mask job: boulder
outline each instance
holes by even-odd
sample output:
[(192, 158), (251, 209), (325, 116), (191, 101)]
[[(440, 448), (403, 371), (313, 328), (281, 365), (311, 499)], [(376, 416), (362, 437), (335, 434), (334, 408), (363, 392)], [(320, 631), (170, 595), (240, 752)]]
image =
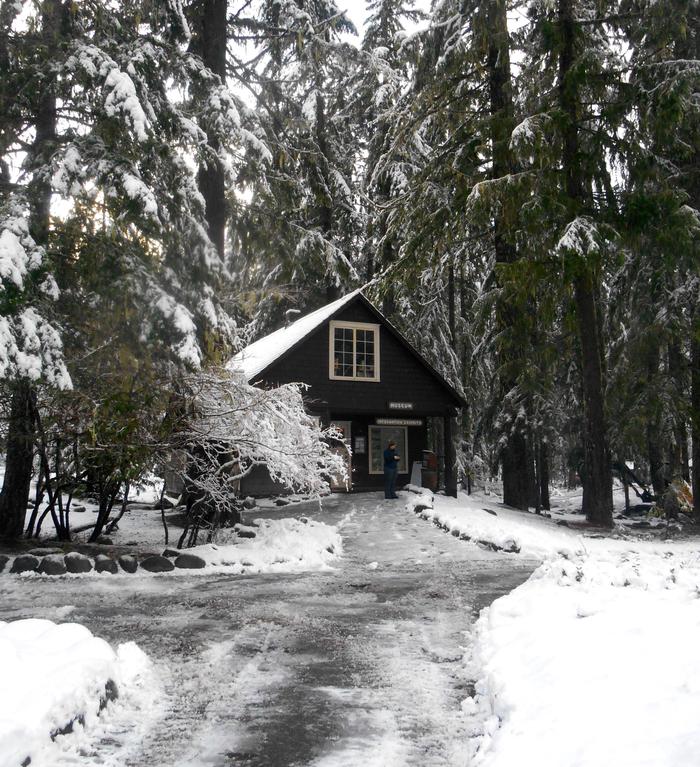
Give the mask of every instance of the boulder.
[(171, 497), (165, 495), (149, 507), (153, 510), (158, 510), (162, 509), (167, 510), (172, 509), (178, 506), (180, 500), (179, 498)]
[(38, 572), (47, 575), (63, 575), (68, 571), (63, 556), (59, 554), (50, 554), (44, 557), (43, 557), (39, 565)]
[(81, 513), (86, 512), (86, 506), (78, 504), (79, 505), (71, 505), (70, 509), (72, 512)]
[(175, 567), (185, 569), (200, 569), (205, 567), (206, 563), (204, 559), (196, 555), (189, 553), (182, 553), (174, 560)]
[(169, 559), (160, 555), (152, 555), (143, 560), (140, 564), (141, 568), (153, 573), (168, 572), (174, 570), (174, 563)]
[(93, 568), (91, 560), (85, 555), (78, 552), (71, 552), (65, 555), (64, 559), (68, 573), (89, 573)]
[(246, 525), (238, 524), (233, 526), (238, 537), (245, 538), (256, 538), (256, 530)]
[(162, 556), (169, 558), (175, 558), (179, 556), (182, 552), (177, 549), (167, 548), (162, 552)]
[(40, 562), (39, 558), (30, 554), (24, 554), (16, 557), (12, 565), (10, 572), (15, 574), (25, 572), (36, 571)]
[(134, 556), (130, 555), (124, 555), (119, 557), (118, 562), (120, 566), (125, 572), (130, 573), (135, 573), (138, 568), (138, 561)]
[(104, 572), (112, 574), (116, 574), (118, 571), (117, 563), (111, 558), (103, 554), (98, 554), (95, 558), (95, 568), (96, 572)]
[(0, 555), (0, 573), (3, 572), (7, 564), (10, 559), (10, 557), (6, 555)]
[(257, 503), (256, 499), (252, 497), (248, 496), (243, 501), (243, 507), (246, 509), (252, 509), (256, 507)]

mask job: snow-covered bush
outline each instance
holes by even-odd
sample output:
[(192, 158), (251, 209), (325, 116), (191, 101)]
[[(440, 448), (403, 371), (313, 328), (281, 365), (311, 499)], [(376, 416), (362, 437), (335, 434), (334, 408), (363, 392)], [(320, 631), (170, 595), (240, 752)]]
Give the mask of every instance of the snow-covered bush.
[(272, 479), (297, 492), (319, 497), (329, 491), (331, 477), (346, 477), (344, 459), (333, 451), (331, 444), (334, 433), (321, 427), (317, 421), (305, 412), (301, 384), (288, 384), (268, 389), (251, 386), (242, 375), (226, 371), (212, 370), (191, 375), (183, 381), (184, 415), (171, 443), (171, 447), (187, 451), (188, 459), (184, 477), (187, 497), (189, 524), (182, 536), (183, 543), (189, 533), (190, 546), (196, 543), (198, 531), (203, 526), (214, 529), (224, 522), (237, 519), (236, 499), (240, 480), (257, 466), (265, 466)]

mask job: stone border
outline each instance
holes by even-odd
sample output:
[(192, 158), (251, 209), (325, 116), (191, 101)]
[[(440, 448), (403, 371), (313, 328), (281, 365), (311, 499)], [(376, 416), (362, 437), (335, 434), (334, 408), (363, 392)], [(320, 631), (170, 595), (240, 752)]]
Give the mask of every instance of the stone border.
[[(493, 551), (502, 551), (508, 553), (512, 553), (519, 554), (521, 550), (519, 545), (515, 541), (511, 541), (511, 546), (500, 546), (491, 541), (479, 539), (462, 532), (457, 529), (451, 528), (439, 521), (432, 512), (434, 511), (434, 497), (432, 493), (420, 492), (411, 486), (407, 486), (404, 489), (417, 494), (419, 498), (410, 501), (406, 506), (406, 510), (411, 510), (422, 519), (433, 523), (433, 525), (459, 539), (472, 542)], [(497, 513), (491, 510), (486, 510), (491, 514), (497, 517)]]
[(208, 565), (203, 558), (190, 552), (173, 549), (165, 549), (162, 554), (144, 554), (139, 558), (135, 555), (126, 554), (116, 557), (112, 557), (105, 554), (98, 554), (92, 558), (75, 551), (64, 553), (61, 549), (33, 549), (26, 553), (16, 555), (14, 558), (5, 554), (0, 555), (0, 572), (15, 575), (26, 573), (48, 576), (57, 576), (89, 573), (93, 571), (99, 574), (133, 574), (140, 570), (151, 573), (160, 573), (171, 572), (177, 569), (182, 570), (203, 569)]

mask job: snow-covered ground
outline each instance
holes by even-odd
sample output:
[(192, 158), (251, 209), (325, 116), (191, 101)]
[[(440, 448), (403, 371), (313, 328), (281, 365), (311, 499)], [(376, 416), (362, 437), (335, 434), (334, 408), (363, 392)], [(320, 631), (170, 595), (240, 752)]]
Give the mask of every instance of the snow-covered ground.
[(465, 710), (472, 716), (474, 764), (489, 767), (575, 767), (691, 767), (698, 764), (700, 733), (696, 717), (700, 706), (700, 657), (696, 651), (700, 640), (700, 556), (697, 551), (670, 550), (662, 545), (657, 551), (595, 552), (567, 559), (558, 556), (544, 563), (527, 582), (485, 609), (477, 622), (467, 664), (477, 682), (475, 696), (464, 703)]
[[(700, 543), (689, 536), (669, 538), (664, 527), (655, 531), (655, 539), (621, 524), (608, 536), (582, 526), (576, 529), (576, 499), (562, 495), (552, 519), (506, 508), (492, 497), (480, 495), (451, 497), (410, 494), (406, 507), (463, 539), (510, 551), (515, 558), (525, 555), (544, 560), (528, 581), (483, 610), (467, 645), (466, 668), (475, 682), (475, 693), (462, 706), (471, 723), (470, 755), (474, 764), (486, 767), (609, 767), (690, 767), (698, 763), (700, 736), (695, 714), (700, 707), (700, 576)], [(555, 518), (564, 518), (571, 527), (556, 525)]]
[(201, 556), (207, 563), (207, 569), (238, 573), (296, 572), (328, 569), (333, 561), (342, 551), (342, 539), (335, 526), (302, 517), (300, 519), (286, 518), (276, 520), (256, 519), (255, 538), (237, 538), (234, 533), (229, 536), (230, 543), (209, 544), (186, 549), (186, 553)]
[[(279, 508), (270, 502), (248, 512), (247, 519), (253, 524), (244, 531), (256, 537), (240, 537), (236, 529), (223, 528), (216, 532), (214, 543), (183, 549), (183, 553), (193, 554), (205, 560), (206, 566), (193, 572), (200, 575), (221, 572), (240, 574), (276, 572), (299, 572), (307, 570), (321, 570), (329, 568), (342, 552), (342, 539), (336, 527), (301, 515), (296, 518), (268, 519), (255, 516)], [(92, 555), (99, 551), (114, 556), (125, 553), (133, 554), (142, 558), (148, 554), (160, 554), (166, 546), (173, 550), (182, 532), (183, 508), (179, 507), (165, 510), (164, 515), (168, 533), (167, 544), (161, 510), (152, 506), (158, 504), (160, 491), (158, 482), (131, 490), (130, 497), (132, 503), (118, 523), (118, 528), (107, 534), (111, 543), (88, 551)], [(75, 530), (93, 523), (98, 506), (90, 500), (73, 501), (70, 525)], [(41, 538), (44, 542), (52, 538), (56, 531), (48, 517), (43, 526)], [(74, 543), (85, 543), (92, 532), (92, 528), (73, 534)], [(88, 578), (115, 576), (93, 570), (88, 573), (65, 576)], [(289, 505), (290, 511), (303, 500), (296, 496)], [(155, 575), (139, 569), (139, 574), (151, 577)], [(169, 574), (182, 574), (182, 570), (176, 569)], [(310, 507), (319, 506), (317, 502), (305, 505)], [(34, 577), (24, 573), (21, 577)], [(27, 510), (27, 521), (31, 512)]]
[(95, 636), (84, 626), (74, 623), (57, 624), (49, 620), (26, 619), (0, 623), (0, 677), (2, 688), (0, 696), (0, 767), (14, 767), (31, 762), (32, 767), (50, 767), (60, 758), (76, 758), (97, 738), (107, 736), (112, 728), (145, 727), (154, 719), (158, 683), (148, 658), (133, 642), (121, 643), (115, 651), (103, 640)]

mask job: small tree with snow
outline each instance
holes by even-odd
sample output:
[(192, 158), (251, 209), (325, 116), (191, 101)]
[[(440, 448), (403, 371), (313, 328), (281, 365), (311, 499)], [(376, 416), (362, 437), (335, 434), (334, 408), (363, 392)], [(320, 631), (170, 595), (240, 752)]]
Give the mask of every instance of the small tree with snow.
[(266, 389), (250, 386), (239, 374), (213, 370), (186, 377), (181, 395), (182, 419), (172, 438), (171, 447), (187, 451), (188, 465), (183, 477), (187, 499), (187, 523), (178, 544), (196, 545), (199, 532), (205, 527), (209, 540), (221, 525), (239, 521), (239, 482), (257, 466), (265, 466), (273, 480), (294, 491), (318, 497), (329, 492), (331, 478), (346, 478), (344, 459), (332, 449), (331, 442), (334, 432), (323, 428), (305, 412), (301, 385), (292, 384)]

